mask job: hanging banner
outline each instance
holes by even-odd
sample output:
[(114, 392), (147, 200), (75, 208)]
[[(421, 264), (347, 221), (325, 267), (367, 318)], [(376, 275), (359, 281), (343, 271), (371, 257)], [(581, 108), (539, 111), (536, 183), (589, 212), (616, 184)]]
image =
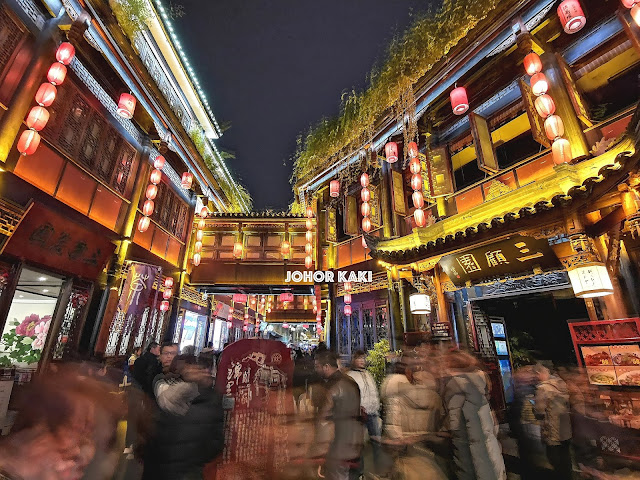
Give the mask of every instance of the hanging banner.
[(369, 185), (370, 195), (370, 199), (371, 213), (370, 218), (372, 225), (377, 227), (382, 226), (380, 203), (379, 187), (374, 185)]
[(154, 281), (161, 271), (160, 267), (152, 265), (137, 263), (131, 263), (120, 297), (118, 305), (118, 310), (124, 313), (127, 320), (131, 317), (136, 317), (142, 314), (144, 310), (148, 305), (148, 301), (151, 294), (155, 292), (153, 288)]
[(428, 156), (428, 169), (430, 181), (431, 193), (431, 197), (436, 197), (448, 195), (454, 193), (453, 176), (451, 169), (451, 164), (447, 145), (429, 149)]
[(405, 197), (403, 176), (401, 172), (392, 171), (392, 180), (393, 200), (394, 212), (400, 215), (406, 215), (406, 202)]
[(359, 231), (358, 218), (358, 204), (355, 196), (346, 195), (345, 198), (344, 208), (343, 223), (344, 233), (352, 236), (358, 235)]
[(473, 112), (468, 115), (475, 148), (478, 168), (483, 172), (491, 174), (498, 172), (500, 168), (498, 162), (492, 139), (491, 133), (487, 119), (480, 115)]
[(573, 74), (570, 68), (560, 54), (555, 54), (556, 58), (558, 62), (560, 73), (575, 112), (580, 121), (588, 128), (593, 127), (589, 114), (589, 109), (583, 97), (578, 90)]
[(326, 214), (327, 221), (326, 230), (326, 238), (328, 242), (333, 242), (333, 243), (337, 242), (337, 216), (335, 207), (327, 207)]

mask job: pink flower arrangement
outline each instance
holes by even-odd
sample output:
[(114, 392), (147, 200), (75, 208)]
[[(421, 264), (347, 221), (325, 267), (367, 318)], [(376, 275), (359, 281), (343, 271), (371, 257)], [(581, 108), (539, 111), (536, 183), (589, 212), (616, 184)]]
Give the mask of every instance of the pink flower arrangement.
[(23, 320), (21, 324), (17, 326), (15, 330), (16, 334), (24, 336), (31, 337), (37, 335), (36, 328), (38, 325), (45, 323), (47, 324), (47, 329), (48, 331), (48, 326), (51, 320), (51, 316), (47, 315), (41, 318), (36, 314), (30, 314)]
[(49, 319), (36, 325), (34, 330), (36, 335), (32, 345), (34, 349), (42, 350), (44, 347), (51, 321), (51, 316), (45, 316), (42, 320)]

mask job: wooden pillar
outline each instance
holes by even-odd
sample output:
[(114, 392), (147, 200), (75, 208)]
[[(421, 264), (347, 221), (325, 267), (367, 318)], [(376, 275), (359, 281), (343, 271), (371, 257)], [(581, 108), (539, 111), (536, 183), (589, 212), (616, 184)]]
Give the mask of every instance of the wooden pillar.
[(400, 308), (400, 303), (398, 291), (395, 288), (394, 284), (397, 279), (397, 271), (395, 271), (395, 267), (391, 268), (393, 269), (387, 270), (389, 310), (392, 342), (392, 349), (395, 350), (400, 349), (404, 343), (404, 326)]
[[(434, 285), (436, 290), (438, 307), (438, 322), (445, 323), (450, 323), (448, 308), (448, 304), (446, 300), (443, 288), (443, 283), (442, 276), (445, 275), (440, 266), (436, 265), (434, 268)], [(450, 325), (450, 331), (453, 335), (453, 330)]]
[(381, 187), (381, 196), (380, 194), (383, 232), (384, 238), (389, 238), (395, 235), (395, 230), (393, 222), (392, 201), (391, 172), (391, 168), (387, 161), (383, 161), (382, 164), (380, 185)]
[(628, 11), (618, 8), (617, 15), (618, 19), (622, 25), (625, 32), (633, 47), (637, 53), (640, 53), (640, 28), (633, 22), (629, 22), (627, 19), (626, 12)]
[(592, 298), (586, 298), (584, 299), (590, 321), (597, 321), (599, 320), (597, 314), (594, 303)]

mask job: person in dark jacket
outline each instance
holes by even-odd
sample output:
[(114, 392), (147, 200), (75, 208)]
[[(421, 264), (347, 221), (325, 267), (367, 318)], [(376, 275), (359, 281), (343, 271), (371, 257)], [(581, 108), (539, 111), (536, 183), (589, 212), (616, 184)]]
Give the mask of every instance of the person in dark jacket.
[(136, 385), (148, 395), (153, 397), (153, 391), (152, 386), (154, 378), (162, 371), (159, 361), (160, 347), (157, 342), (150, 342), (145, 353), (135, 361), (133, 368), (133, 376)]

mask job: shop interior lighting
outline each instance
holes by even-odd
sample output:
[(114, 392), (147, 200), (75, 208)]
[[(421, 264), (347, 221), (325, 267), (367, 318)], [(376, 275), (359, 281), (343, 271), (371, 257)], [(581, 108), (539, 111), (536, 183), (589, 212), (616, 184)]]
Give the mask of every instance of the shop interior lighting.
[(43, 282), (47, 280), (47, 278), (43, 276), (39, 277), (38, 276), (38, 281), (39, 281)]

